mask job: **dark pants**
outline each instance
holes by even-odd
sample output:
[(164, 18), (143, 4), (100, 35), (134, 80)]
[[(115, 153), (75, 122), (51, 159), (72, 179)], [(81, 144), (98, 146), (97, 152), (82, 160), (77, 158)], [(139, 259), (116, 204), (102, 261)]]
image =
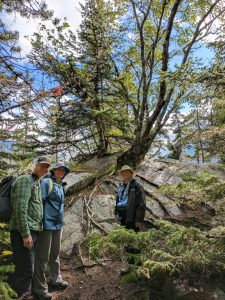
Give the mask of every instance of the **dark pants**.
[(122, 211), (119, 211), (120, 222), (121, 226), (125, 226), (128, 229), (132, 229), (136, 232), (139, 232), (140, 230), (140, 228), (135, 226), (135, 222), (127, 222), (127, 220), (126, 211), (124, 210), (120, 210)]
[(13, 287), (19, 296), (25, 292), (32, 290), (31, 289), (31, 284), (34, 268), (34, 255), (36, 243), (37, 242), (38, 232), (32, 231), (31, 230), (31, 234), (33, 241), (33, 247), (30, 251), (29, 249), (24, 247), (23, 244), (23, 239), (19, 232), (17, 231), (11, 231), (10, 234), (11, 242), (13, 250), (13, 258), (15, 266), (15, 271), (13, 277)]

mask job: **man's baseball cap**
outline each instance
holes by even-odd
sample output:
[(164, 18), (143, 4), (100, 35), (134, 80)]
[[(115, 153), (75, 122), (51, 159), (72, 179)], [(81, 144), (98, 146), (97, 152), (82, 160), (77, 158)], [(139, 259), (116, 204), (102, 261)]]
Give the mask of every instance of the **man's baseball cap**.
[(36, 163), (47, 164), (50, 166), (51, 164), (49, 157), (45, 156), (39, 156), (37, 157), (32, 161)]

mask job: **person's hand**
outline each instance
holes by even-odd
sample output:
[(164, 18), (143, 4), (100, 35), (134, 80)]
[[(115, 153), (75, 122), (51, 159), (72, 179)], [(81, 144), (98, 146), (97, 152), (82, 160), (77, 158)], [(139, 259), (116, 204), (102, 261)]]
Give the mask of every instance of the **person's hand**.
[(33, 242), (32, 237), (31, 235), (27, 236), (29, 237), (23, 238), (23, 243), (24, 247), (29, 249), (30, 250), (31, 250), (33, 246)]
[(143, 225), (143, 223), (141, 222), (135, 222), (135, 227), (141, 228)]

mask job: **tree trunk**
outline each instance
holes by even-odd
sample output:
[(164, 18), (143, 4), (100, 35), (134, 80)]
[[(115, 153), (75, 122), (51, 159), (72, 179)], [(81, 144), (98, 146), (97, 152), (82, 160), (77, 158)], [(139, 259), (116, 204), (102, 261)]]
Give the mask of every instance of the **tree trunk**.
[(136, 141), (132, 146), (130, 149), (123, 153), (118, 157), (117, 164), (117, 165), (120, 169), (123, 165), (127, 164), (134, 168), (136, 168), (144, 159), (151, 146), (153, 141), (155, 137), (155, 135), (148, 138), (144, 138), (136, 140)]
[(196, 114), (196, 118), (197, 122), (198, 132), (199, 144), (201, 152), (202, 158), (202, 163), (206, 162), (205, 161), (204, 154), (204, 148), (201, 136), (202, 131), (200, 123), (198, 108), (197, 106)]
[(105, 135), (103, 126), (102, 121), (100, 117), (97, 117), (96, 120), (96, 124), (98, 132), (98, 139), (99, 137), (98, 146), (98, 153), (100, 156), (105, 154), (106, 152), (107, 154), (108, 148), (108, 144), (107, 139)]

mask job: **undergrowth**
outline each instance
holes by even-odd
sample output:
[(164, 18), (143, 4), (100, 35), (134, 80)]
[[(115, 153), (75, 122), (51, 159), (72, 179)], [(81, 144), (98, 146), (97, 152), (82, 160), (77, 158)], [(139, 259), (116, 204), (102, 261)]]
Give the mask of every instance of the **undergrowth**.
[(105, 237), (98, 234), (93, 234), (87, 237), (86, 241), (90, 254), (93, 258), (106, 257), (126, 257), (129, 263), (132, 261), (131, 268), (131, 272), (123, 277), (123, 282), (129, 282), (142, 279), (161, 280), (169, 276), (177, 278), (184, 278), (196, 276), (198, 279), (207, 280), (212, 276), (225, 273), (225, 258), (224, 254), (225, 238), (211, 239), (207, 238), (199, 229), (192, 227), (187, 228), (177, 224), (173, 224), (167, 221), (159, 220), (155, 222), (157, 228), (151, 229), (145, 232), (136, 233), (131, 230), (127, 230), (123, 227), (110, 231)]

